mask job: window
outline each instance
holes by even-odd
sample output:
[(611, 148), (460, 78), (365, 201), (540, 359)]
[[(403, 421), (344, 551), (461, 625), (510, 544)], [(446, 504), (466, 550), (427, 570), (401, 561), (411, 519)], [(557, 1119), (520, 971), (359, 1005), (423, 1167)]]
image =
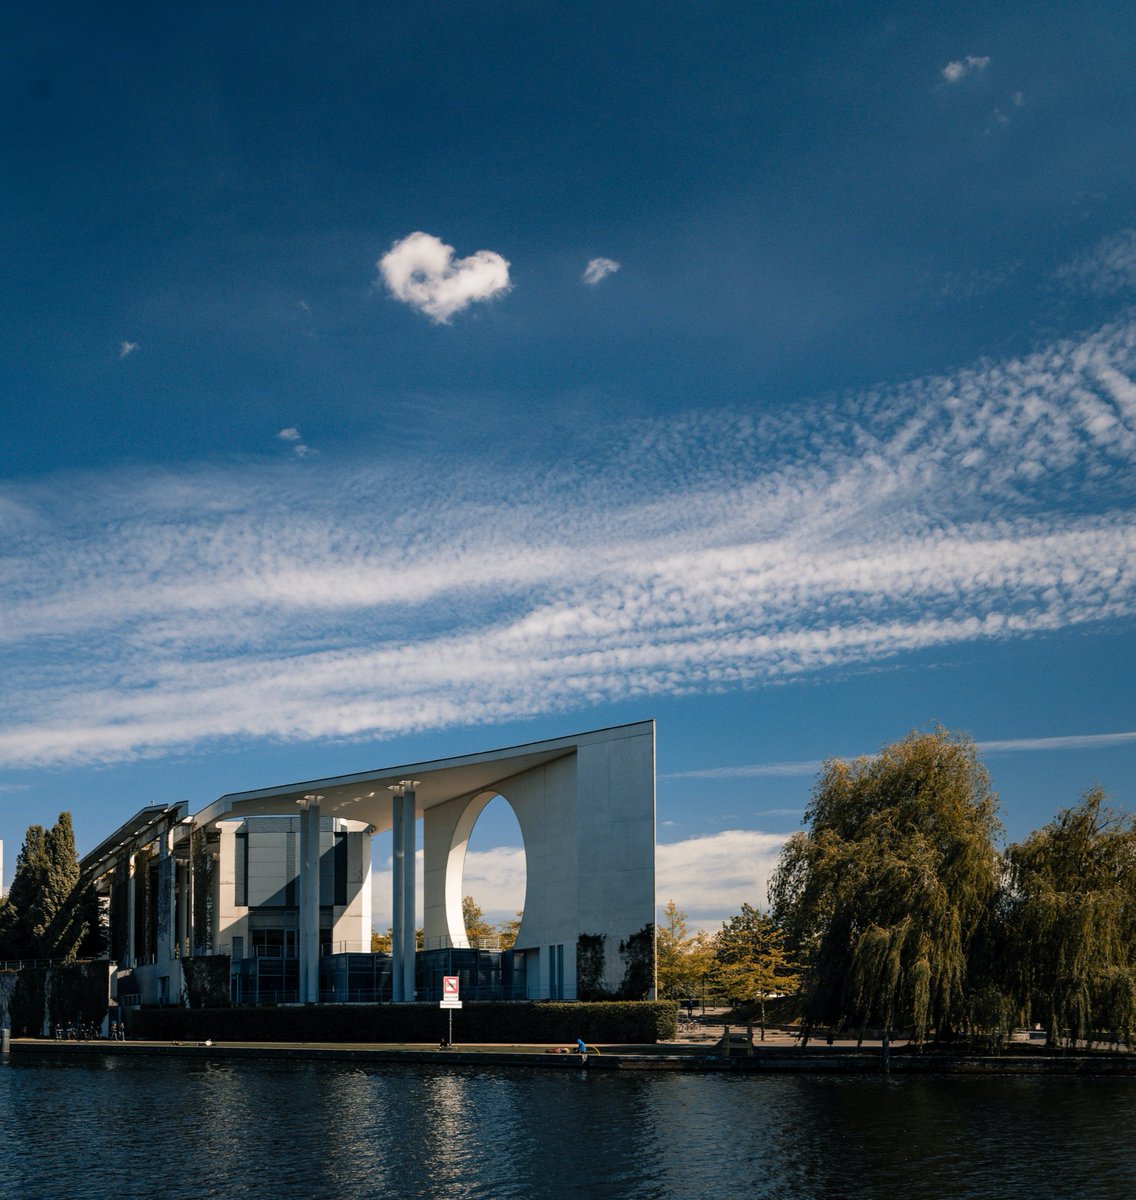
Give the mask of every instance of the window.
[(298, 957), (298, 930), (289, 928), (272, 928), (251, 930), (252, 952), (255, 957), (290, 958)]
[(248, 907), (248, 835), (247, 830), (235, 833), (234, 864), (235, 896), (234, 904), (238, 907)]

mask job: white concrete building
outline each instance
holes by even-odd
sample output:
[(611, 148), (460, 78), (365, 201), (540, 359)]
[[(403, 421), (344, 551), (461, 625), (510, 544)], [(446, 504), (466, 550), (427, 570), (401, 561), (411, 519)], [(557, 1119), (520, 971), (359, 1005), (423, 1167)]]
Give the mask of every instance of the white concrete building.
[[(183, 959), (228, 954), (236, 1000), (250, 960), (280, 961), (280, 999), (344, 999), (327, 960), (369, 953), (371, 928), (371, 836), (389, 830), (393, 839), (393, 952), (381, 985), (395, 1002), (415, 1000), (423, 976), (414, 936), (421, 917), (427, 951), (468, 947), (461, 910), (465, 853), (477, 816), (499, 794), (512, 806), (524, 839), (528, 877), (523, 920), (505, 974), (528, 999), (654, 995), (654, 862), (655, 826), (654, 723), (649, 721), (476, 754), (225, 795), (190, 817), (183, 804), (145, 808), (83, 859), (82, 869), (108, 899), (111, 955), (120, 965), (121, 998), (171, 1004), (184, 994)], [(423, 913), (415, 912), (417, 821), (423, 821)]]

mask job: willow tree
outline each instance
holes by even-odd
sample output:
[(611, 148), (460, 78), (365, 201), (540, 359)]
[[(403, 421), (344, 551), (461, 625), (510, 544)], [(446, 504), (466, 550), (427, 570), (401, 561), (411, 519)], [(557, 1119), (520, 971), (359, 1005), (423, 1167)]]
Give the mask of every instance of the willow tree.
[(802, 1004), (807, 1023), (856, 1028), (910, 1029), (916, 1043), (964, 1018), (968, 946), (999, 884), (997, 802), (971, 739), (940, 729), (912, 733), (870, 758), (827, 761), (816, 783), (806, 815), (807, 831), (792, 836), (785, 846), (770, 885), (773, 917), (807, 968)]
[(1131, 1043), (1136, 1025), (1136, 820), (1106, 808), (1102, 791), (1095, 787), (1075, 807), (1062, 811), (1055, 820), (1009, 849), (1012, 957), (1019, 970), (1023, 997), (1033, 1016), (1046, 1022), (1051, 1044), (1065, 1031), (1074, 1039), (1091, 1038), (1095, 1030), (1107, 1029)]

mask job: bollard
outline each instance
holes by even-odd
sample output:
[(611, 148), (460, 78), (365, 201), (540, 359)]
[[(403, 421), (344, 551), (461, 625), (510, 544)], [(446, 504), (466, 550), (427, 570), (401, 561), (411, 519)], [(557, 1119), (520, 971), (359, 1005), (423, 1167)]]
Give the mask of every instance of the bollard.
[(4, 1027), (0, 1032), (0, 1055), (6, 1056), (10, 1054), (10, 1030)]

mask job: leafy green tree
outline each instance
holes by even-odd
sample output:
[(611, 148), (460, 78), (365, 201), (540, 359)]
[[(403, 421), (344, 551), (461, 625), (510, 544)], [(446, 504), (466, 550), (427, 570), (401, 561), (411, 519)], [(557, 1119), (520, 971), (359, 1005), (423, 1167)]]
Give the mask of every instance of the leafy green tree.
[(915, 1042), (923, 1042), (930, 1028), (941, 1032), (966, 1018), (968, 949), (999, 886), (999, 862), (993, 841), (999, 831), (996, 801), (971, 739), (937, 728), (929, 732), (914, 732), (871, 758), (827, 761), (815, 786), (806, 816), (810, 828), (787, 841), (771, 883), (772, 915), (808, 967), (803, 1003), (807, 1022), (856, 1027), (911, 1028)]
[(497, 933), (500, 939), (500, 945), (503, 950), (515, 948), (516, 941), (523, 918), (523, 910), (517, 910), (513, 917), (506, 920), (498, 926)]
[(0, 958), (17, 959), (38, 957), (40, 948), (34, 933), (40, 897), (46, 885), (49, 861), (46, 846), (46, 835), (43, 827), (37, 824), (27, 828), (23, 844), (18, 855), (14, 875), (3, 907), (0, 911)]
[(1130, 1044), (1136, 1024), (1136, 820), (1106, 808), (1100, 787), (1089, 790), (1079, 805), (1060, 812), (1055, 820), (1008, 850), (1013, 958), (1024, 1005), (1047, 1025), (1050, 1043), (1055, 1045), (1064, 1030), (1074, 1039), (1091, 1038), (1096, 1029), (1115, 1031)]
[[(370, 945), (372, 953), (392, 954), (392, 948), (393, 930), (389, 924), (384, 934), (372, 929)], [(415, 929), (415, 938), (416, 950), (423, 950), (425, 941), (424, 930), (421, 926)]]
[(477, 903), (473, 896), (464, 896), (462, 900), (463, 922), (467, 937), (471, 944), (475, 943), (479, 944), (495, 936), (495, 930), (485, 919), (483, 910)]
[(686, 922), (687, 916), (671, 898), (664, 907), (664, 920), (657, 932), (656, 953), (658, 994), (662, 997), (676, 999), (696, 996), (710, 974), (713, 963), (712, 939), (704, 933), (689, 934)]
[(777, 927), (771, 918), (748, 904), (743, 904), (741, 912), (726, 921), (714, 940), (715, 976), (719, 990), (733, 1002), (757, 1002), (760, 1009), (761, 1036), (764, 1041), (767, 997), (795, 992), (801, 979), (795, 959), (786, 947), (784, 931)]
[(77, 892), (79, 870), (70, 812), (60, 813), (57, 823), (45, 832), (40, 825), (31, 825), (26, 832), (7, 899), (0, 913), (0, 958), (73, 958), (87, 931), (84, 900)]

